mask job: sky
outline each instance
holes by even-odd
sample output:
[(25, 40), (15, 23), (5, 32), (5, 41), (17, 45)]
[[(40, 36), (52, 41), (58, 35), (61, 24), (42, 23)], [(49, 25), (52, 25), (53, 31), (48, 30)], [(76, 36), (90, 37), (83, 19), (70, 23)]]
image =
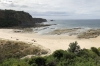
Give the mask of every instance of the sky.
[(10, 9), (14, 10), (23, 11), (27, 12), (31, 14), (33, 18), (39, 17), (49, 19), (100, 19), (100, 0), (0, 0), (0, 9)]

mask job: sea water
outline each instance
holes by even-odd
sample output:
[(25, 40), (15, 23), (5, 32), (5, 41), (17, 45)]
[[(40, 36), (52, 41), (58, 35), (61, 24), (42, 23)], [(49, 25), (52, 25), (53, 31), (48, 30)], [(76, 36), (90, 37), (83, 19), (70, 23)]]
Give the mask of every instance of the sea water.
[(75, 20), (61, 20), (49, 21), (44, 24), (56, 24), (58, 25), (53, 25), (50, 27), (59, 28), (74, 28), (78, 27), (81, 28), (100, 28), (100, 19), (79, 19)]
[(47, 27), (47, 29), (45, 26), (46, 29), (43, 28), (43, 30), (39, 30), (39, 33), (47, 33), (54, 30), (58, 29), (62, 29), (67, 28), (68, 29), (77, 28), (81, 28), (86, 30), (87, 29), (95, 29), (100, 28), (100, 19), (71, 19), (73, 20), (69, 19), (71, 20), (56, 20), (52, 21), (44, 22), (44, 24), (55, 24), (57, 25), (52, 25)]

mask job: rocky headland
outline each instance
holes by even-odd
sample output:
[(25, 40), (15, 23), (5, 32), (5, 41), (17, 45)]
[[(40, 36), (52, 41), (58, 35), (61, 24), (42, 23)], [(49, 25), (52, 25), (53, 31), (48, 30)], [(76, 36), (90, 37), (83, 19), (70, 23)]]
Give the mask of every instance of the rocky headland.
[(17, 26), (24, 27), (32, 27), (36, 26), (36, 23), (47, 22), (47, 20), (42, 18), (33, 18), (29, 13), (22, 11), (8, 10), (0, 10), (0, 27), (13, 27)]

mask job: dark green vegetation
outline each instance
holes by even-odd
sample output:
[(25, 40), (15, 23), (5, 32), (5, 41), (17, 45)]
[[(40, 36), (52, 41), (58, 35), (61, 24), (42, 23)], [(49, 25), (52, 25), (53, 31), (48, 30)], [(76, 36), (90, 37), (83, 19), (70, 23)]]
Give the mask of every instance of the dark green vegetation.
[(51, 55), (43, 57), (33, 57), (29, 59), (28, 58), (24, 59), (10, 59), (3, 61), (0, 65), (1, 66), (100, 66), (100, 48), (91, 47), (91, 49), (81, 49), (79, 45), (78, 46), (77, 42), (74, 42), (69, 44), (69, 48), (66, 50), (57, 50)]
[(17, 58), (18, 59), (28, 55), (33, 55), (31, 54), (35, 55), (39, 55), (39, 53), (43, 54), (47, 54), (49, 52), (45, 50), (40, 48), (41, 47), (39, 47), (29, 44), (22, 42), (9, 41), (5, 40), (0, 40), (0, 62), (1, 62), (6, 59), (13, 58)]
[(32, 18), (32, 16), (30, 14), (23, 11), (19, 11), (9, 10), (0, 10), (0, 27), (4, 28), (7, 27), (32, 27), (36, 26), (37, 23), (46, 22), (47, 20), (46, 19), (38, 18)]

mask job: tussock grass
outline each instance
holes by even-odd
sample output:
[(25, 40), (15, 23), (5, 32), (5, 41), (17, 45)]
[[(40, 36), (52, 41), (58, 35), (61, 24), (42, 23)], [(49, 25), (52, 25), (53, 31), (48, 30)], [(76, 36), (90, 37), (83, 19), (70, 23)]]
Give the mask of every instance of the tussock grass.
[(23, 57), (27, 55), (33, 55), (42, 54), (46, 54), (49, 52), (40, 48), (40, 47), (29, 44), (23, 42), (13, 41), (4, 40), (0, 40), (0, 60), (2, 60), (10, 58), (19, 58)]

